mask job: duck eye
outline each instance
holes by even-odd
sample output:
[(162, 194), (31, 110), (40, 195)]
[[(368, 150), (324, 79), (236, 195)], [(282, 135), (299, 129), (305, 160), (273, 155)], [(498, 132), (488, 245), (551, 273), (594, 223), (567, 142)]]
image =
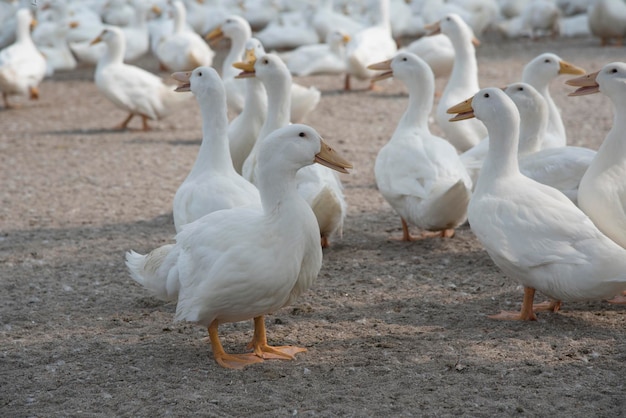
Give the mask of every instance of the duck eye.
[(198, 72), (198, 76), (200, 76), (200, 77), (204, 74), (201, 72), (202, 71)]
[(489, 93), (485, 93), (483, 97), (488, 98), (490, 97)]
[(304, 137), (307, 135), (303, 132), (300, 132), (299, 135), (299, 137)]
[(550, 59), (546, 59), (545, 58), (544, 63), (549, 63), (552, 61)]
[(407, 61), (407, 58), (405, 57), (404, 56), (402, 60), (404, 61)]
[(263, 62), (264, 64), (268, 64), (270, 62), (266, 59), (264, 59)]
[(619, 71), (615, 68), (614, 67), (611, 71), (611, 73), (616, 73)]
[(523, 91), (525, 89), (523, 87), (519, 87), (518, 89), (519, 91)]

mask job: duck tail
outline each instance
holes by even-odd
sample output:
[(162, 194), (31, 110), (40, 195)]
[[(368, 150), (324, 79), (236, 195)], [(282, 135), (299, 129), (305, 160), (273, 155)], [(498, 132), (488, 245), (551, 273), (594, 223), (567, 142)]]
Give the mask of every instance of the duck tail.
[(317, 219), (320, 229), (320, 233), (322, 237), (329, 238), (336, 233), (341, 239), (343, 230), (343, 225), (346, 209), (345, 204), (342, 200), (333, 190), (328, 187), (324, 187), (317, 195), (311, 204), (311, 207)]
[[(449, 221), (447, 225), (438, 225), (438, 227), (455, 228), (466, 220), (467, 214), (467, 209), (471, 196), (471, 192), (467, 187), (462, 179), (461, 179), (440, 195), (438, 199), (431, 205), (429, 213), (432, 214), (432, 218), (436, 219), (441, 219), (442, 214), (445, 214), (445, 218)], [(427, 216), (426, 219), (431, 218), (431, 216)]]
[(166, 260), (171, 251), (174, 246), (171, 243), (160, 247), (145, 255), (138, 254), (132, 250), (126, 253), (126, 265), (133, 280), (152, 292), (158, 298), (164, 300), (174, 300), (178, 298), (179, 283), (177, 274), (172, 274), (175, 268), (168, 268)]

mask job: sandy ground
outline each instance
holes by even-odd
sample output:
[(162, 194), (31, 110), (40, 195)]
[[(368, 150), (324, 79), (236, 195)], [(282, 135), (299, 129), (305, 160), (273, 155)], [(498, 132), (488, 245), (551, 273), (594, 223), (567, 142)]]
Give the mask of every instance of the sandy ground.
[[(172, 197), (194, 161), (201, 137), (199, 110), (194, 100), (171, 117), (154, 124), (152, 132), (117, 132), (110, 129), (126, 116), (97, 92), (89, 68), (58, 75), (42, 84), (39, 102), (24, 101), (21, 110), (0, 111), (0, 324), (0, 415), (6, 417), (39, 416), (454, 416), (623, 416), (626, 406), (626, 307), (599, 302), (565, 304), (558, 314), (541, 314), (537, 323), (498, 322), (485, 317), (502, 309), (519, 309), (523, 290), (495, 267), (468, 227), (461, 228), (453, 239), (403, 243), (389, 239), (400, 234), (400, 221), (376, 190), (373, 174), (374, 156), (390, 136), (407, 103), (403, 87), (395, 81), (384, 85), (382, 91), (341, 92), (342, 80), (336, 77), (304, 78), (300, 83), (317, 85), (323, 92), (321, 104), (307, 121), (356, 166), (351, 175), (342, 175), (349, 209), (344, 236), (325, 251), (323, 268), (314, 286), (292, 306), (267, 317), (269, 343), (302, 345), (309, 349), (294, 361), (267, 361), (239, 371), (222, 369), (213, 361), (205, 330), (192, 324), (172, 322), (175, 305), (159, 302), (129, 278), (122, 259), (129, 248), (143, 253), (172, 240), (174, 231), (171, 215)], [(600, 48), (594, 39), (537, 42), (486, 39), (478, 50), (481, 86), (500, 86), (519, 79), (523, 65), (540, 52), (551, 51), (591, 72), (624, 56), (622, 48)], [(562, 109), (571, 144), (597, 148), (613, 122), (610, 101), (602, 95), (568, 98), (564, 78), (552, 84), (553, 97)], [(219, 327), (226, 351), (241, 352), (253, 333), (250, 321)]]

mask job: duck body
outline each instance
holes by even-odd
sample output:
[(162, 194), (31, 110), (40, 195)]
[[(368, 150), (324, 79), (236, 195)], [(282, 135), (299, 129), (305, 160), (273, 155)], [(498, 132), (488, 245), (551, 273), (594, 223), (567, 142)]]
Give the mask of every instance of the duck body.
[(615, 39), (618, 45), (622, 45), (624, 36), (626, 36), (626, 4), (620, 0), (597, 0), (594, 4), (589, 7), (588, 16), (589, 29), (593, 35), (600, 38), (602, 46), (608, 45), (611, 40)]
[(449, 76), (452, 70), (454, 62), (455, 54), (450, 38), (443, 34), (439, 34), (431, 36), (425, 36), (418, 39), (409, 44), (404, 50), (411, 52), (427, 62), (433, 72), (435, 77), (445, 77)]
[(8, 101), (8, 97), (12, 95), (23, 95), (30, 94), (31, 99), (38, 98), (38, 87), (45, 75), (47, 66), (46, 61), (42, 54), (38, 51), (29, 34), (29, 28), (33, 18), (29, 10), (25, 9), (17, 10), (16, 40), (13, 44), (0, 51), (0, 89), (4, 99), (5, 107), (11, 107)]
[(170, 71), (189, 71), (201, 66), (211, 66), (215, 54), (198, 34), (186, 28), (186, 11), (182, 1), (176, 1), (173, 3), (174, 9), (174, 25), (173, 32), (169, 35), (164, 36), (156, 48), (156, 55), (162, 65)]
[(350, 77), (354, 77), (361, 80), (372, 78), (375, 73), (367, 68), (367, 65), (389, 59), (397, 52), (397, 46), (392, 36), (391, 32), (389, 8), (389, 0), (377, 0), (378, 7), (376, 15), (378, 19), (377, 23), (356, 32), (346, 46), (346, 50), (348, 77), (346, 81), (345, 89), (350, 89)]
[(219, 210), (248, 205), (260, 205), (260, 198), (257, 188), (238, 174), (233, 167), (230, 154), (227, 135), (228, 123), (225, 91), (221, 79), (215, 70), (209, 67), (198, 67), (191, 73), (176, 73), (172, 76), (185, 84), (178, 91), (192, 91), (200, 106), (203, 120), (203, 140), (196, 160), (189, 174), (177, 191), (173, 203), (173, 214), (176, 231), (180, 232), (183, 226), (196, 220), (209, 213)]
[(469, 97), (479, 90), (478, 79), (478, 70), (475, 49), (473, 42), (474, 36), (470, 27), (457, 14), (449, 14), (440, 20), (438, 26), (443, 34), (449, 37), (455, 52), (455, 58), (451, 74), (436, 109), (435, 119), (444, 133), (444, 137), (461, 152), (468, 150), (482, 140), (487, 134), (485, 127), (479, 121), (471, 120), (466, 124), (449, 123), (449, 116), (446, 112), (449, 107)]
[[(606, 65), (598, 72), (581, 78), (585, 82), (589, 82), (588, 88), (591, 93), (601, 92), (610, 98), (614, 107), (614, 114), (613, 125), (603, 142), (591, 164), (582, 179), (579, 188), (579, 204), (581, 208), (605, 234), (626, 249), (626, 181), (626, 141), (624, 141), (626, 105), (626, 89), (624, 88), (626, 79), (626, 64), (619, 62), (614, 62)], [(577, 80), (568, 80), (569, 85)]]
[(107, 46), (106, 52), (100, 59), (95, 71), (95, 82), (100, 92), (116, 106), (128, 112), (130, 116), (118, 127), (124, 129), (133, 116), (137, 115), (142, 117), (144, 124), (143, 129), (148, 131), (147, 119), (158, 120), (168, 115), (176, 105), (189, 98), (188, 94), (174, 93), (174, 87), (166, 85), (159, 77), (143, 69), (123, 62), (124, 50), (124, 34), (119, 28), (111, 27), (102, 32), (93, 42), (105, 42)]
[(345, 45), (350, 39), (346, 33), (340, 30), (332, 30), (327, 35), (326, 42), (322, 44), (308, 45), (302, 46), (288, 53), (284, 59), (291, 73), (296, 76), (303, 76), (323, 74), (342, 74), (346, 72)]
[[(413, 54), (406, 52), (400, 52), (388, 64), (392, 71), (393, 77), (400, 79), (407, 86), (409, 93), (409, 105), (390, 140), (378, 153), (375, 164), (375, 177), (378, 188), (382, 195), (400, 216), (403, 224), (404, 240), (411, 240), (407, 224), (413, 224), (424, 230), (453, 233), (453, 230), (465, 221), (467, 205), (470, 199), (472, 185), (469, 175), (465, 170), (455, 149), (450, 143), (439, 137), (432, 135), (428, 127), (428, 116), (431, 110), (434, 91), (434, 77), (430, 68), (425, 62)], [(385, 67), (376, 65), (371, 67), (382, 69)]]
[(468, 218), (471, 228), (494, 262), (507, 275), (525, 286), (525, 297), (521, 312), (515, 314), (503, 312), (493, 318), (532, 320), (536, 319), (532, 302), (535, 288), (556, 301), (576, 301), (611, 298), (626, 288), (626, 252), (598, 230), (588, 217), (560, 192), (553, 188), (537, 182), (521, 174), (518, 167), (517, 142), (520, 120), (514, 104), (499, 88), (488, 88), (478, 92), (473, 98), (450, 109), (451, 113), (474, 115), (485, 123), (489, 129), (490, 147), (468, 208)]
[[(265, 137), (275, 130), (288, 125), (290, 116), (290, 94), (291, 76), (285, 64), (277, 55), (267, 54), (256, 60), (254, 67), (254, 73), (263, 83), (267, 92), (267, 116), (256, 141), (242, 168), (243, 176), (254, 184), (258, 182), (258, 155), (260, 144)], [(338, 177), (326, 167), (316, 165), (299, 170), (296, 176), (296, 182), (298, 190), (312, 208), (318, 221), (322, 246), (326, 247), (330, 245), (330, 237), (335, 234), (341, 234), (346, 211), (346, 206), (341, 183)]]
[[(266, 138), (259, 152), (260, 174), (259, 188), (263, 207), (247, 207), (213, 212), (186, 226), (176, 237), (176, 243), (161, 247), (146, 256), (129, 251), (126, 258), (132, 277), (158, 297), (167, 300), (177, 300), (175, 319), (190, 321), (208, 327), (215, 358), (222, 366), (237, 368), (262, 360), (269, 349), (265, 340), (265, 329), (260, 330), (257, 319), (279, 309), (291, 303), (314, 282), (322, 265), (322, 256), (316, 219), (308, 204), (297, 193), (295, 179), (296, 171), (306, 165), (327, 159), (323, 154), (332, 153), (313, 129), (302, 125), (291, 125), (275, 132)], [(217, 326), (223, 323), (247, 320), (255, 318), (254, 354), (234, 356), (224, 353), (217, 335)], [(293, 358), (293, 354), (302, 350), (279, 349), (283, 356), (267, 358)]]
[(542, 95), (548, 105), (549, 117), (547, 126), (545, 136), (541, 144), (541, 148), (552, 148), (565, 146), (567, 144), (566, 131), (561, 116), (560, 112), (551, 95), (549, 89), (550, 82), (560, 75), (564, 74), (577, 75), (584, 74), (584, 70), (570, 63), (563, 60), (555, 54), (551, 53), (543, 53), (531, 60), (524, 68), (522, 76), (522, 81), (531, 85)]

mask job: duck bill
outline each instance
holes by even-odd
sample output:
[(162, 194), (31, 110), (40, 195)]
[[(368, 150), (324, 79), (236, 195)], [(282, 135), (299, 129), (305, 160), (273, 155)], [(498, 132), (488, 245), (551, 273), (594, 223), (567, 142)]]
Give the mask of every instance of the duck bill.
[(221, 26), (218, 26), (213, 30), (206, 35), (205, 38), (209, 43), (214, 44), (221, 40), (224, 36)]
[(102, 42), (102, 36), (104, 32), (103, 32), (91, 41), (89, 45), (91, 46), (96, 44)]
[(439, 21), (436, 22), (424, 25), (424, 29), (428, 32), (425, 36), (431, 36), (442, 33), (441, 32), (441, 26)]
[(163, 12), (161, 8), (160, 7), (156, 5), (151, 5), (153, 6), (149, 9), (158, 17), (160, 17), (161, 16)]
[(367, 68), (371, 70), (375, 70), (384, 71), (384, 72), (373, 77), (371, 80), (375, 82), (389, 78), (393, 77), (393, 72), (391, 69), (391, 60), (387, 60), (381, 62), (369, 65)]
[(256, 57), (255, 50), (252, 48), (246, 50), (245, 57), (245, 62), (237, 62), (233, 64), (233, 68), (234, 67), (243, 71), (239, 74), (234, 78), (244, 78), (255, 77), (255, 68), (254, 68), (256, 61)]
[(233, 63), (233, 67), (234, 67), (243, 71), (242, 72), (236, 76), (234, 77), (239, 79), (244, 78), (255, 77), (255, 69), (254, 67), (255, 61), (251, 61), (253, 62), (239, 62)]
[(347, 35), (343, 35), (342, 40), (343, 43), (346, 44), (350, 42), (351, 38), (350, 36), (346, 34)]
[(599, 85), (596, 80), (596, 78), (599, 73), (599, 71), (593, 73), (587, 74), (580, 77), (574, 78), (566, 81), (566, 84), (572, 86), (579, 88), (573, 92), (569, 93), (568, 96), (579, 96), (597, 93), (599, 92)]
[(481, 42), (474, 36), (473, 38), (472, 36), (472, 44), (476, 47), (480, 46)]
[(353, 165), (342, 157), (323, 140), (321, 140), (321, 148), (320, 152), (316, 154), (314, 161), (322, 165), (342, 173), (348, 174), (350, 173), (346, 170), (353, 167)]
[(179, 92), (186, 92), (191, 91), (190, 81), (191, 73), (191, 72), (176, 72), (171, 75), (172, 78), (181, 83), (174, 91)]
[(585, 70), (570, 63), (565, 61), (560, 61), (559, 64), (559, 74), (581, 75), (585, 74)]
[(474, 118), (475, 116), (474, 111), (472, 106), (472, 102), (473, 98), (470, 98), (454, 106), (450, 107), (447, 111), (448, 114), (456, 114), (448, 121), (452, 122)]

